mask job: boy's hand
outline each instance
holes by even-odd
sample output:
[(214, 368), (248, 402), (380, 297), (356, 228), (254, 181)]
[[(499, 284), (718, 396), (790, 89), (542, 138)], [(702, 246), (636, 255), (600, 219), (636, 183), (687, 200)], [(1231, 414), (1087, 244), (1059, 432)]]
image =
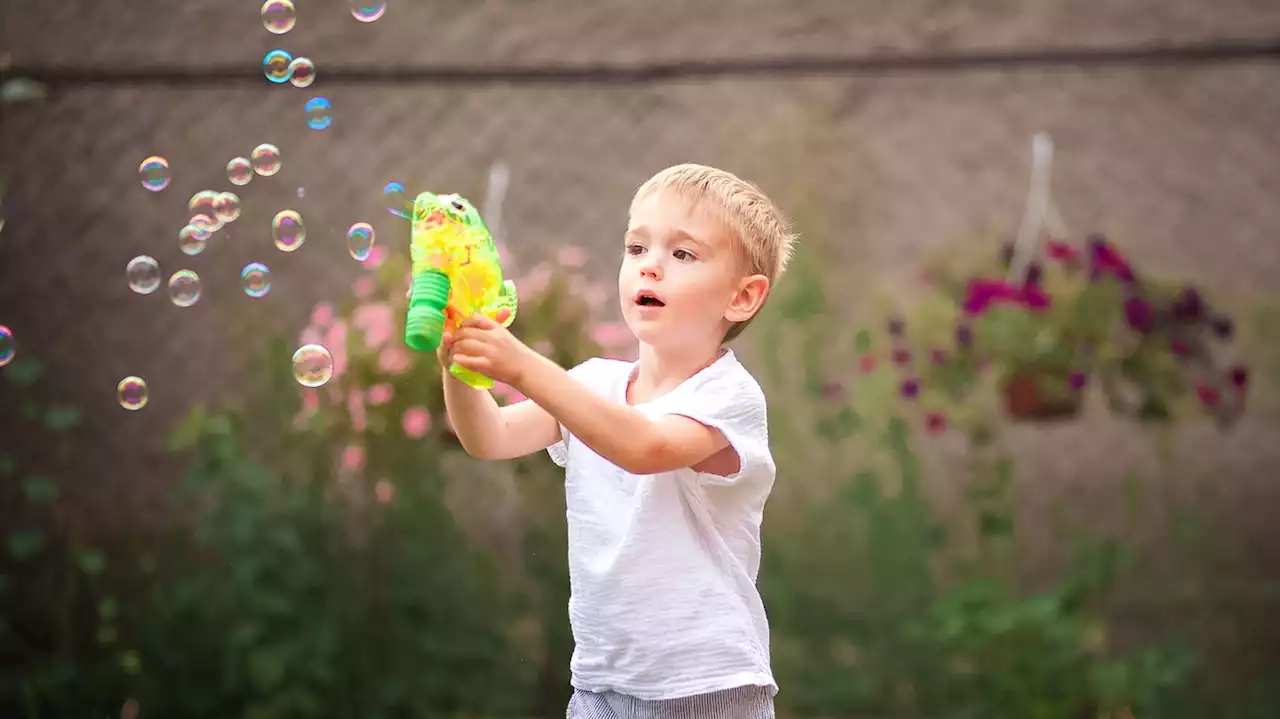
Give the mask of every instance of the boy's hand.
[(462, 322), (455, 336), (451, 338), (451, 360), (464, 367), (519, 389), (526, 369), (538, 356), (500, 324), (491, 318), (478, 314)]

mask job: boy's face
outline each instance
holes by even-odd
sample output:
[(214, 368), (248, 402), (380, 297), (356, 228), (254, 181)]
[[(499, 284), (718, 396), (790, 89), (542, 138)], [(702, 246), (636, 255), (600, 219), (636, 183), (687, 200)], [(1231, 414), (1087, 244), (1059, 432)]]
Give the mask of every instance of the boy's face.
[(699, 211), (683, 198), (668, 192), (658, 192), (651, 195), (634, 208), (624, 240), (624, 255), (619, 276), (619, 293), (624, 320), (640, 341), (655, 347), (671, 346), (682, 347), (720, 341), (730, 322), (745, 319), (734, 306), (740, 305), (744, 281), (732, 239), (719, 221), (708, 213)]

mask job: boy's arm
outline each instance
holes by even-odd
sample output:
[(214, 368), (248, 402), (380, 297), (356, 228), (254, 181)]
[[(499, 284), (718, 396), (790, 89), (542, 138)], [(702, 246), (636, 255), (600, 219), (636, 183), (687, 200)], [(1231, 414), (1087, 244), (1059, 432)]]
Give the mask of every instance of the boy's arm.
[(631, 474), (655, 474), (696, 465), (728, 446), (728, 441), (722, 432), (689, 418), (677, 415), (669, 415), (657, 420), (651, 420), (636, 409), (600, 396), (573, 378), (555, 363), (533, 352), (517, 387), (548, 416), (555, 432), (561, 423), (576, 437), (598, 454)]

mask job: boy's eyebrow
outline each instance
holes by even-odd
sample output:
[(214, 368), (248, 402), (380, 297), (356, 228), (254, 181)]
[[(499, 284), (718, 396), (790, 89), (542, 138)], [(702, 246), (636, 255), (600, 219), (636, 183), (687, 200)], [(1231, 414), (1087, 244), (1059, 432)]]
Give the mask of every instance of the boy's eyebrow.
[[(676, 229), (671, 232), (677, 239), (695, 244), (705, 249), (710, 250), (712, 245), (680, 229)], [(629, 227), (624, 236), (624, 237), (634, 235), (645, 238), (649, 238), (649, 233), (646, 226)]]

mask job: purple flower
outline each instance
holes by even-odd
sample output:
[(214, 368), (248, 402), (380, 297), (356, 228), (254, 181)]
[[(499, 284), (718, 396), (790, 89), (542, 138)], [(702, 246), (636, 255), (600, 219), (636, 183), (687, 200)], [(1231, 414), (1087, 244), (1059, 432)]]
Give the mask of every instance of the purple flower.
[(967, 348), (972, 345), (974, 338), (974, 334), (972, 328), (966, 324), (961, 324), (956, 329), (956, 341), (958, 346), (962, 348)]
[(945, 364), (948, 358), (947, 353), (941, 349), (933, 349), (931, 352), (931, 359), (933, 364), (938, 365)]
[(1175, 319), (1185, 321), (1195, 321), (1201, 318), (1204, 310), (1204, 303), (1198, 291), (1189, 287), (1183, 290), (1172, 306), (1172, 314)]
[(913, 379), (908, 379), (902, 383), (900, 392), (903, 397), (909, 399), (915, 398), (919, 392), (919, 384), (917, 380)]
[(1155, 314), (1153, 309), (1147, 301), (1140, 297), (1129, 297), (1124, 304), (1124, 312), (1127, 324), (1139, 332), (1145, 334), (1153, 330), (1155, 325)]
[(1076, 371), (1069, 374), (1068, 381), (1069, 387), (1073, 390), (1079, 391), (1083, 389), (1087, 382), (1087, 375), (1083, 372)]
[(1230, 318), (1221, 315), (1214, 318), (1211, 322), (1212, 329), (1215, 335), (1221, 339), (1230, 339), (1234, 333), (1234, 325)]
[(1238, 365), (1231, 369), (1229, 375), (1231, 383), (1238, 388), (1243, 389), (1247, 386), (1249, 377), (1248, 368)]

